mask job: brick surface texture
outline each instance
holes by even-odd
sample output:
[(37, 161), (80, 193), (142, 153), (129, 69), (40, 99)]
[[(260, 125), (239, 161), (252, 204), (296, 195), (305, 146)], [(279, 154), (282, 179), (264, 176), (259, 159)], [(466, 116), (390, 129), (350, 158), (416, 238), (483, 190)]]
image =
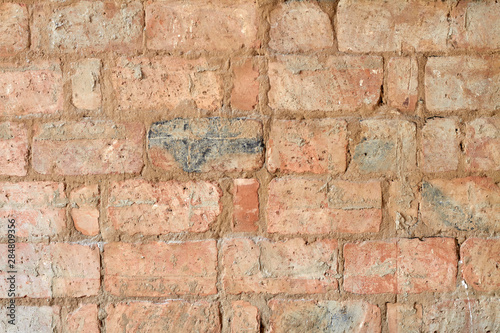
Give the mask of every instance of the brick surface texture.
[(83, 333), (147, 332), (188, 333), (345, 333), (500, 332), (500, 13), (500, 1), (352, 0), (8, 0), (0, 2), (0, 332)]

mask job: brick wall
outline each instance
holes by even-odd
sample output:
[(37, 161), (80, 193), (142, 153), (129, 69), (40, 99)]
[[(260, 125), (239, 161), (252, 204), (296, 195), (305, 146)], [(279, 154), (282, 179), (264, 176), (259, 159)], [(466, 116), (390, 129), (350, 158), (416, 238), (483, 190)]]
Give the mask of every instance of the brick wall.
[[(0, 5), (0, 332), (275, 332), (500, 332), (500, 3), (493, 1), (386, 1), (168, 0), (92, 1), (70, 0), (8, 0)], [(16, 270), (16, 327), (8, 324), (8, 219), (17, 220)]]

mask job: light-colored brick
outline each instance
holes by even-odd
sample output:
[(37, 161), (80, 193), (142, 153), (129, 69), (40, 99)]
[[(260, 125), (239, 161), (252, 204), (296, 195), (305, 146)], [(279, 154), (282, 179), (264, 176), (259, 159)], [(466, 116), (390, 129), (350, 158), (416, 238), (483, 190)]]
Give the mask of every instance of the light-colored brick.
[(462, 245), (460, 251), (460, 255), (463, 262), (462, 273), (464, 279), (474, 290), (491, 292), (500, 290), (500, 238), (487, 239), (473, 238), (468, 238)]
[(29, 44), (29, 16), (27, 6), (24, 4), (8, 3), (0, 4), (0, 56), (12, 56), (28, 48)]
[(64, 332), (71, 333), (99, 333), (100, 331), (99, 327), (98, 312), (98, 308), (96, 304), (84, 304), (86, 305), (81, 305), (76, 309), (73, 312), (69, 313), (64, 321), (65, 325), (65, 329)]
[(6, 315), (10, 313), (6, 306), (0, 307), (0, 331), (7, 333), (24, 333), (28, 332), (47, 333), (60, 332), (61, 326), (60, 312), (61, 310), (59, 306), (28, 306), (16, 304), (15, 313), (15, 326), (7, 322), (12, 319)]
[(422, 332), (422, 305), (420, 304), (389, 303), (387, 303), (387, 318), (389, 333), (418, 333)]
[(387, 104), (402, 111), (411, 111), (415, 110), (418, 94), (418, 66), (417, 59), (413, 57), (391, 57), (387, 64), (387, 79), (386, 83), (387, 87)]
[(26, 125), (21, 123), (4, 122), (0, 124), (0, 152), (2, 152), (0, 159), (0, 174), (14, 176), (25, 176), (27, 172), (28, 142), (28, 131)]
[(231, 326), (231, 333), (260, 333), (260, 317), (258, 308), (254, 306), (248, 302), (239, 300), (241, 301), (233, 301), (231, 304), (232, 309)]
[(90, 185), (73, 190), (70, 195), (71, 215), (75, 228), (84, 235), (91, 236), (96, 236), (99, 232), (99, 212), (98, 205), (100, 198), (98, 185)]
[(467, 122), (466, 131), (465, 146), (466, 162), (467, 168), (471, 171), (481, 171), (500, 170), (500, 118), (480, 118), (468, 123)]
[(233, 221), (232, 230), (236, 232), (251, 232), (258, 231), (259, 211), (259, 200), (258, 191), (260, 186), (257, 179), (234, 179), (233, 208)]
[(433, 172), (456, 171), (458, 167), (460, 151), (460, 143), (458, 122), (452, 118), (432, 118), (427, 119), (422, 131), (421, 165), (424, 172)]
[(100, 59), (89, 58), (72, 63), (72, 68), (73, 72), (71, 77), (72, 93), (72, 102), (75, 107), (86, 110), (96, 110), (100, 108), (101, 104), (101, 79), (100, 77), (101, 63)]
[(233, 82), (233, 88), (231, 94), (231, 107), (234, 109), (250, 111), (254, 109), (258, 102), (259, 86), (259, 80), (258, 82), (259, 73), (258, 69), (251, 58), (247, 59), (241, 60), (233, 64), (233, 71), (234, 75)]

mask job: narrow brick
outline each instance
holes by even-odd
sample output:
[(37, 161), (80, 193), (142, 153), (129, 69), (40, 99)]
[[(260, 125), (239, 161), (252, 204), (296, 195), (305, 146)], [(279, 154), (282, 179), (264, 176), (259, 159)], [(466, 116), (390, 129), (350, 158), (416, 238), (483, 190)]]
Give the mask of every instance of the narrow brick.
[(417, 59), (413, 57), (391, 57), (387, 64), (387, 79), (386, 83), (387, 87), (387, 104), (402, 111), (411, 111), (415, 110), (418, 94), (418, 66)]
[(235, 179), (234, 182), (233, 207), (233, 222), (232, 229), (236, 232), (253, 232), (258, 231), (259, 211), (259, 196), (258, 198), (259, 183), (257, 179)]
[(178, 181), (158, 182), (152, 183), (142, 180), (129, 180), (112, 184), (109, 191), (107, 210), (108, 218), (115, 230), (121, 233), (131, 235), (137, 234), (146, 235), (158, 235), (177, 232), (206, 232), (216, 220), (222, 210), (221, 201), (222, 191), (216, 184), (203, 181), (194, 181), (182, 183)]
[(29, 47), (29, 16), (26, 4), (5, 3), (0, 5), (0, 56), (11, 56), (23, 51)]
[(468, 123), (467, 122), (465, 144), (466, 164), (469, 171), (487, 171), (500, 170), (500, 118), (480, 118)]
[(136, 296), (145, 297), (157, 297), (171, 295), (195, 295), (202, 296), (216, 294), (217, 264), (217, 251), (216, 242), (211, 240), (195, 241), (169, 243), (153, 242), (140, 244), (122, 243), (109, 243), (104, 246), (104, 282), (105, 288), (111, 295), (132, 297)]
[(231, 326), (231, 333), (260, 333), (260, 317), (258, 308), (254, 306), (250, 303), (245, 301), (233, 301), (231, 304), (232, 309)]
[(98, 205), (100, 198), (98, 185), (93, 185), (89, 186), (86, 186), (73, 190), (70, 195), (71, 215), (75, 228), (84, 235), (91, 236), (96, 236), (99, 232), (99, 210)]
[(254, 109), (258, 102), (259, 86), (259, 80), (258, 82), (259, 73), (258, 69), (251, 58), (245, 60), (241, 60), (233, 65), (233, 72), (234, 76), (233, 81), (233, 88), (231, 94), (231, 107), (234, 109), (250, 111)]
[(60, 307), (56, 306), (28, 306), (16, 304), (15, 315), (15, 326), (7, 322), (12, 319), (6, 315), (11, 312), (4, 306), (0, 306), (0, 331), (8, 333), (19, 332), (17, 333), (31, 332), (35, 329), (37, 333), (48, 333), (59, 332), (61, 328)]
[(278, 56), (277, 60), (269, 62), (269, 79), (271, 88), (268, 94), (270, 107), (277, 110), (304, 111), (353, 111), (359, 108), (373, 108), (378, 103), (383, 79), (383, 69), (382, 58), (377, 56), (330, 56), (323, 60), (316, 57), (296, 56)]
[(26, 125), (20, 123), (4, 122), (0, 124), (0, 150), (3, 154), (0, 158), (0, 174), (12, 176), (24, 176), (27, 174), (28, 142), (28, 133)]
[(101, 79), (100, 77), (101, 63), (100, 59), (89, 58), (71, 64), (72, 70), (73, 72), (71, 76), (72, 96), (72, 103), (77, 108), (85, 110), (96, 110), (100, 108), (101, 104)]
[(267, 147), (267, 166), (269, 171), (273, 173), (277, 171), (288, 173), (294, 172), (301, 173), (309, 172), (314, 173), (337, 173), (344, 172), (346, 167), (347, 143), (347, 125), (344, 120), (330, 119), (312, 120), (299, 121), (291, 120), (277, 120), (272, 123), (271, 130)]
[(153, 123), (148, 134), (148, 154), (151, 161), (154, 166), (170, 171), (181, 169), (187, 172), (232, 171), (250, 171), (259, 169), (263, 163), (263, 139), (262, 124), (256, 120), (237, 118), (230, 119), (216, 117), (212, 118), (184, 119), (177, 119)]
[(462, 270), (462, 274), (466, 282), (474, 289), (478, 291), (484, 291), (491, 292), (500, 290), (500, 239), (496, 238), (492, 239), (468, 238), (462, 245), (460, 251), (460, 255), (463, 262)]
[(387, 303), (387, 318), (389, 333), (418, 333), (422, 332), (422, 319), (423, 313), (421, 304)]
[(100, 331), (99, 327), (98, 312), (98, 308), (96, 304), (86, 304), (80, 306), (72, 312), (67, 315), (64, 321), (65, 325), (65, 331), (75, 333), (99, 333)]
[(94, 121), (86, 120), (78, 122), (63, 122), (39, 124), (35, 125), (32, 149), (32, 161), (34, 170), (39, 173), (44, 174), (75, 175), (92, 174), (129, 173), (139, 173), (143, 166), (142, 154), (143, 148), (144, 129), (141, 123), (114, 123), (110, 121)]
[(460, 148), (459, 132), (458, 123), (455, 119), (449, 118), (432, 118), (427, 120), (422, 130), (422, 136), (421, 163), (424, 172), (433, 172), (456, 171), (458, 167)]

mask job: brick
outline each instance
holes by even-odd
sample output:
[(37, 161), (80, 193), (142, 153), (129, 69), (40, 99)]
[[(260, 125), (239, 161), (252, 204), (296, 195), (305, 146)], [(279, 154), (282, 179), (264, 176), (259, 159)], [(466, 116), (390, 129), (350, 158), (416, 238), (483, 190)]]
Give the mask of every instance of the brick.
[(257, 38), (257, 4), (251, 0), (227, 1), (212, 1), (187, 3), (183, 1), (168, 0), (166, 1), (151, 1), (146, 6), (146, 38), (147, 48), (153, 50), (180, 51), (188, 52), (194, 50), (217, 51), (235, 51), (241, 48), (253, 48), (259, 45)]
[(422, 198), (421, 207), (421, 217), (424, 224), (436, 232), (441, 230), (446, 231), (454, 230), (463, 231), (473, 231), (494, 232), (500, 230), (500, 188), (491, 178), (475, 177), (468, 177), (449, 180), (443, 179), (436, 179), (423, 182), (421, 193)]
[(111, 184), (108, 197), (107, 214), (113, 228), (120, 233), (131, 235), (137, 234), (148, 235), (157, 235), (178, 232), (206, 232), (217, 219), (222, 210), (221, 201), (222, 192), (217, 184), (203, 181), (178, 182), (180, 181), (156, 182), (152, 183), (142, 180), (128, 180)]
[(414, 1), (408, 2), (390, 1), (380, 4), (367, 0), (341, 0), (337, 8), (337, 27), (338, 49), (343, 52), (386, 52), (395, 51), (424, 52), (447, 51), (447, 40), (449, 29), (447, 18), (449, 11), (449, 4), (445, 2)]
[(210, 65), (205, 59), (189, 60), (172, 57), (158, 57), (152, 58), (139, 57), (135, 58), (118, 58), (116, 65), (111, 70), (111, 80), (118, 110), (145, 110), (172, 109), (183, 103), (192, 102), (200, 109), (214, 110), (220, 107), (223, 96), (222, 79), (217, 65)]
[(415, 123), (402, 120), (386, 120), (370, 119), (361, 121), (361, 138), (359, 143), (354, 147), (354, 153), (351, 164), (357, 170), (362, 173), (383, 173), (412, 170), (416, 165), (416, 128)]
[(168, 300), (162, 303), (155, 303), (143, 301), (123, 302), (122, 303), (110, 304), (105, 308), (108, 315), (105, 322), (107, 332), (172, 332), (187, 333), (196, 332), (217, 333), (221, 331), (220, 316), (217, 303), (202, 301), (191, 303), (180, 300)]
[(417, 59), (413, 57), (391, 57), (387, 64), (387, 77), (386, 81), (387, 89), (387, 103), (389, 106), (397, 108), (402, 111), (411, 111), (415, 110), (418, 97), (418, 66)]
[[(4, 182), (0, 184), (0, 220), (2, 225), (6, 227), (8, 223), (7, 219), (16, 219), (16, 236), (26, 238), (54, 237), (62, 233), (66, 230), (66, 214), (65, 209), (67, 202), (63, 183), (47, 182), (22, 182), (16, 183)], [(7, 237), (7, 227), (0, 229), (0, 236)]]
[(134, 173), (139, 173), (144, 165), (142, 161), (144, 129), (141, 123), (116, 123), (100, 120), (94, 121), (86, 120), (77, 122), (62, 122), (39, 124), (35, 125), (32, 149), (32, 163), (35, 171), (42, 174), (76, 175), (91, 174)]
[(179, 118), (152, 124), (148, 134), (148, 155), (153, 165), (169, 171), (181, 169), (187, 172), (232, 171), (250, 171), (260, 169), (263, 163), (263, 139), (262, 124), (256, 120), (237, 118), (230, 119), (215, 117), (213, 118), (183, 119)]
[(260, 333), (260, 317), (258, 308), (252, 305), (248, 302), (239, 300), (241, 301), (233, 301), (231, 304), (232, 309), (231, 326), (231, 333)]
[(100, 198), (98, 185), (91, 185), (89, 186), (85, 186), (72, 191), (70, 195), (71, 215), (76, 229), (83, 234), (89, 236), (94, 236), (99, 234), (99, 212), (98, 205)]
[(307, 244), (301, 239), (297, 238), (286, 241), (273, 242), (268, 240), (255, 241), (247, 238), (225, 239), (222, 244), (222, 283), (226, 293), (237, 294), (250, 292), (276, 294), (281, 293), (296, 294), (309, 293), (307, 294), (324, 293), (337, 290), (337, 282), (333, 275), (337, 273), (337, 240), (321, 240)]
[(269, 301), (269, 306), (271, 310), (270, 325), (270, 333), (303, 332), (353, 332), (376, 333), (381, 332), (381, 317), (380, 310), (376, 305), (370, 304), (364, 301), (324, 301), (302, 300), (284, 300), (274, 299)]
[(145, 297), (157, 297), (171, 295), (195, 295), (202, 296), (216, 294), (217, 266), (217, 251), (216, 242), (212, 240), (199, 241), (177, 242), (170, 243), (154, 242), (141, 244), (119, 243), (109, 243), (104, 246), (104, 282), (105, 288), (111, 295), (132, 297), (136, 296)]
[(459, 147), (460, 143), (458, 123), (455, 119), (447, 118), (432, 118), (427, 120), (422, 130), (422, 136), (421, 163), (424, 172), (433, 172), (456, 171), (458, 167), (459, 157), (461, 153)]
[(235, 179), (234, 182), (233, 207), (233, 221), (232, 230), (236, 232), (253, 232), (258, 231), (259, 211), (259, 199), (258, 195), (259, 183), (257, 179)]
[(269, 47), (277, 52), (286, 53), (312, 51), (325, 49), (333, 47), (333, 26), (327, 14), (321, 10), (318, 4), (311, 2), (289, 2), (279, 4), (270, 14), (270, 36)]
[(4, 63), (0, 64), (0, 101), (0, 116), (23, 116), (43, 114), (53, 114), (63, 110), (63, 81), (59, 61), (36, 61), (28, 64), (10, 64)]
[(101, 63), (100, 59), (91, 58), (72, 63), (73, 72), (71, 77), (72, 95), (72, 103), (77, 108), (87, 110), (98, 110), (101, 106), (101, 81), (100, 77)]
[(269, 199), (267, 207), (268, 226), (267, 231), (271, 233), (290, 234), (324, 234), (332, 232), (355, 233), (378, 232), (382, 218), (381, 206), (382, 200), (380, 182), (376, 181), (361, 182), (337, 181), (328, 182), (326, 178), (315, 179), (306, 177), (284, 177), (273, 179), (269, 185)]
[(277, 60), (269, 62), (269, 72), (270, 90), (268, 94), (270, 107), (274, 109), (295, 111), (353, 111), (359, 108), (372, 108), (376, 106), (379, 100), (383, 78), (383, 69), (382, 58), (377, 56), (329, 56), (323, 60), (313, 56), (309, 57), (303, 56), (278, 56)]
[(40, 4), (33, 7), (33, 21), (31, 27), (31, 44), (33, 48), (51, 52), (80, 52), (84, 51), (91, 52), (109, 51), (128, 52), (140, 50), (142, 45), (143, 17), (142, 5), (138, 0), (125, 3), (110, 1), (81, 1), (76, 3), (63, 6), (56, 6), (48, 4)]
[(0, 150), (3, 154), (0, 158), (0, 174), (12, 176), (25, 176), (27, 173), (28, 137), (28, 133), (26, 125), (21, 123), (4, 122), (0, 124)]
[(389, 333), (418, 333), (422, 332), (422, 305), (417, 304), (391, 303), (387, 303), (387, 318)]
[(250, 111), (254, 109), (258, 102), (259, 86), (258, 78), (259, 74), (258, 68), (254, 64), (252, 59), (247, 59), (245, 60), (241, 60), (233, 65), (233, 72), (234, 76), (233, 81), (233, 88), (231, 94), (231, 107), (234, 109)]
[(399, 180), (389, 181), (389, 192), (388, 190), (389, 197), (387, 201), (387, 207), (391, 218), (394, 222), (397, 231), (402, 230), (408, 235), (412, 235), (413, 230), (417, 225), (418, 217), (419, 197), (418, 192), (419, 194), (420, 187), (415, 180), (402, 179), (404, 180), (397, 179)]
[(500, 3), (493, 1), (476, 2), (471, 0), (458, 3), (450, 13), (450, 43), (453, 48), (462, 49), (484, 51), (500, 49), (500, 27), (498, 24), (498, 18), (500, 15)]
[[(16, 243), (16, 268), (17, 272), (16, 279), (16, 297), (42, 298), (61, 297), (77, 297), (98, 295), (100, 285), (100, 267), (99, 248), (91, 246), (63, 243), (40, 244)], [(1, 274), (0, 287), (0, 298), (7, 298), (9, 284), (6, 279), (8, 272), (6, 260), (0, 267)], [(7, 253), (7, 244), (0, 244), (1, 253)]]
[(490, 239), (468, 238), (462, 245), (460, 251), (460, 256), (463, 262), (462, 270), (462, 274), (466, 282), (474, 289), (480, 291), (493, 291), (500, 290), (500, 239)]
[(449, 57), (432, 57), (428, 58), (425, 71), (425, 87), (426, 105), (429, 111), (438, 113), (441, 112), (463, 110), (495, 110), (500, 108), (500, 96), (497, 92), (500, 86), (500, 57), (490, 56), (479, 57), (467, 56), (451, 56)]
[(12, 333), (16, 332), (20, 333), (29, 332), (34, 332), (34, 328), (37, 333), (47, 333), (60, 332), (61, 323), (60, 314), (60, 307), (56, 306), (28, 306), (16, 304), (15, 313), (15, 326), (7, 322), (12, 318), (7, 317), (8, 309), (4, 306), (0, 307), (0, 331), (8, 333)]
[(469, 171), (479, 171), (500, 170), (500, 119), (496, 118), (480, 118), (468, 123), (467, 122), (465, 143), (466, 165)]
[(269, 171), (273, 173), (279, 171), (287, 173), (295, 172), (300, 173), (310, 172), (317, 173), (344, 172), (346, 167), (347, 141), (347, 124), (344, 120), (330, 119), (312, 119), (303, 121), (289, 120), (277, 120), (272, 123), (271, 130), (267, 147), (267, 167)]
[(66, 331), (74, 333), (99, 333), (100, 331), (99, 327), (98, 312), (98, 308), (96, 304), (84, 304), (86, 305), (81, 305), (75, 310), (67, 315), (65, 322), (66, 326)]
[(29, 47), (29, 16), (27, 6), (23, 4), (8, 3), (0, 4), (0, 56), (11, 56), (23, 51)]

